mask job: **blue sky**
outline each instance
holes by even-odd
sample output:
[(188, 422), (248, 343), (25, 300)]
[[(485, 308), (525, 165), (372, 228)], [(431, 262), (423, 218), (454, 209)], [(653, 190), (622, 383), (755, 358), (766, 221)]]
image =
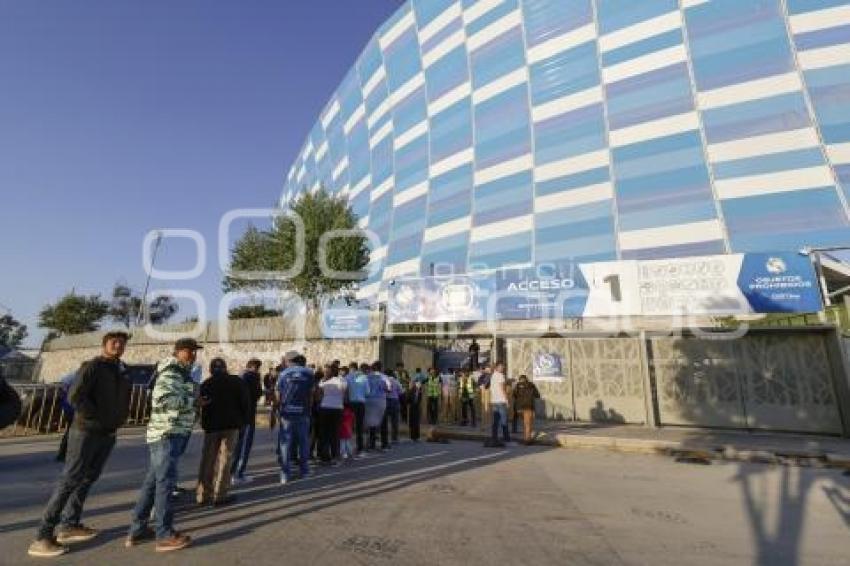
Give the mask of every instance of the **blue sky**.
[[(118, 279), (140, 289), (143, 285), (142, 242), (147, 231), (158, 228), (194, 229), (208, 238), (207, 267), (201, 278), (186, 282), (153, 281), (153, 289), (174, 286), (196, 290), (206, 297), (209, 315), (217, 311), (221, 279), (215, 243), (219, 218), (230, 209), (271, 206), (276, 202), (288, 167), (326, 101), (377, 27), (403, 2), (398, 0), (250, 0), (237, 2), (216, 0), (79, 0), (9, 0), (0, 5), (0, 303), (30, 326), (32, 346), (41, 342), (36, 323), (39, 308), (71, 290), (106, 294)], [(194, 262), (193, 246), (187, 241), (166, 240), (157, 266), (162, 269), (189, 269)]]

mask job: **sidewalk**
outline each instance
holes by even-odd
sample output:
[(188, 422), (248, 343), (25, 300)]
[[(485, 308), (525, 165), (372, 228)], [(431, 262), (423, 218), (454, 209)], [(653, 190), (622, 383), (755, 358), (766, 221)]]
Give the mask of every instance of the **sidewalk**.
[[(536, 444), (571, 449), (602, 449), (620, 452), (666, 455), (689, 461), (723, 460), (838, 468), (850, 470), (850, 439), (785, 433), (731, 431), (674, 427), (652, 428), (639, 425), (607, 425), (595, 423), (570, 423), (538, 422)], [(489, 435), (477, 428), (448, 425), (439, 425), (430, 434), (435, 438), (478, 441), (483, 442)]]

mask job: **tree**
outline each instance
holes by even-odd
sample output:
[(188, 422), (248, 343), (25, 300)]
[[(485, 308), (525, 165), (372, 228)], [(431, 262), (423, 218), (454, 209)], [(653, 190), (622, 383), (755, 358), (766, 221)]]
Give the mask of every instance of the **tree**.
[(230, 271), (224, 279), (223, 286), (226, 292), (237, 290), (279, 289), (289, 291), (301, 298), (308, 307), (316, 308), (324, 298), (335, 296), (351, 288), (366, 277), (365, 269), (370, 258), (365, 235), (330, 238), (326, 243), (326, 258), (329, 269), (341, 272), (353, 272), (357, 274), (356, 280), (333, 277), (321, 270), (319, 260), (319, 245), (323, 234), (333, 230), (357, 230), (356, 218), (344, 197), (331, 196), (323, 189), (314, 194), (306, 191), (289, 207), (289, 211), (298, 215), (304, 223), (304, 267), (295, 276), (284, 280), (269, 278), (258, 280), (239, 278), (235, 271), (284, 272), (294, 267), (297, 256), (295, 223), (284, 215), (275, 218), (270, 229), (264, 231), (251, 226), (232, 249)]
[(122, 283), (116, 283), (113, 289), (109, 315), (113, 320), (129, 328), (139, 320), (139, 315), (144, 313), (151, 324), (163, 324), (176, 314), (180, 306), (168, 295), (158, 295), (148, 304), (144, 312), (142, 313), (143, 299), (135, 294), (130, 287)]
[(109, 313), (110, 303), (101, 299), (99, 295), (82, 296), (71, 292), (52, 305), (46, 305), (39, 314), (39, 327), (50, 329), (61, 335), (76, 334), (98, 330), (100, 321)]
[(28, 333), (27, 327), (14, 318), (11, 314), (0, 316), (0, 346), (4, 346), (8, 348), (17, 348), (23, 341), (27, 337)]
[(230, 320), (258, 318), (266, 318), (280, 316), (283, 311), (266, 308), (264, 305), (243, 305), (230, 309), (228, 317)]

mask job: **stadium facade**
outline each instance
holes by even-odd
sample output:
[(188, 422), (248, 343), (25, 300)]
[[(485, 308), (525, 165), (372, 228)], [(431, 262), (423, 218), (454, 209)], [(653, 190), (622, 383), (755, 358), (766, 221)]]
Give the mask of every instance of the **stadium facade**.
[(410, 0), (378, 29), (322, 112), (288, 175), (281, 203), (320, 187), (348, 197), (358, 218), (379, 238), (371, 255), (376, 271), (360, 292), (374, 297), (382, 280), (451, 270), (456, 273), (569, 260), (584, 262), (800, 249), (807, 246), (848, 245), (850, 236), (850, 1), (828, 0)]

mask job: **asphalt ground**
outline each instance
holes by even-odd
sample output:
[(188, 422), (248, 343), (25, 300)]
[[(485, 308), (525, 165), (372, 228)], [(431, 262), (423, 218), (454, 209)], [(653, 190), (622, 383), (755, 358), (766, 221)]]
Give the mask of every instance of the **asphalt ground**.
[[(475, 565), (482, 564), (714, 565), (850, 565), (850, 479), (839, 470), (726, 462), (692, 465), (661, 456), (511, 445), (504, 449), (484, 448), (480, 443), (456, 441), (447, 444), (403, 442), (390, 451), (335, 468), (318, 468), (312, 477), (280, 487), (271, 434), (259, 429), (249, 469), (256, 481), (234, 490), (238, 502), (223, 508), (197, 507), (190, 494), (179, 500), (176, 526), (194, 538), (192, 547), (176, 553), (156, 554), (152, 542), (129, 550), (122, 547), (128, 521), (148, 459), (140, 430), (122, 435), (103, 476), (89, 496), (83, 522), (102, 531), (94, 541), (74, 546), (72, 552), (51, 562), (58, 564), (217, 564), (337, 564)], [(57, 438), (0, 441), (0, 564), (32, 564), (52, 561), (30, 559), (25, 553), (61, 465), (53, 461)], [(181, 486), (194, 488), (201, 438), (196, 432), (181, 466)]]

